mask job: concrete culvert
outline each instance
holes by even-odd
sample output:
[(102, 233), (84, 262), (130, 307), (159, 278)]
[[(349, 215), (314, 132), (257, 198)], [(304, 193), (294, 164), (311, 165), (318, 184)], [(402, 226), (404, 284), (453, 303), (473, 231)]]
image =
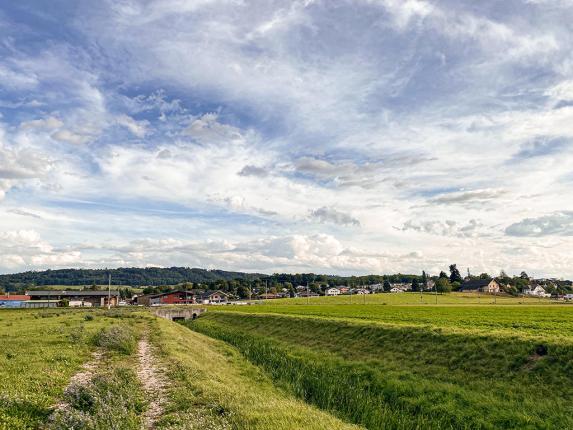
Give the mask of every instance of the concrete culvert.
[(197, 319), (198, 316), (195, 312), (194, 314), (193, 312), (192, 317), (193, 320)]

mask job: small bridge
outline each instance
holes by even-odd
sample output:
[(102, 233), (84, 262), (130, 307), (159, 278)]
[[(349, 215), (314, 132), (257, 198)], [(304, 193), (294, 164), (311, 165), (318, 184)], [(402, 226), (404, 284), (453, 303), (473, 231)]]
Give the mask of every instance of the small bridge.
[(176, 321), (191, 319), (195, 319), (199, 317), (203, 313), (207, 310), (203, 308), (194, 308), (192, 309), (159, 309), (154, 311), (155, 315), (169, 320)]

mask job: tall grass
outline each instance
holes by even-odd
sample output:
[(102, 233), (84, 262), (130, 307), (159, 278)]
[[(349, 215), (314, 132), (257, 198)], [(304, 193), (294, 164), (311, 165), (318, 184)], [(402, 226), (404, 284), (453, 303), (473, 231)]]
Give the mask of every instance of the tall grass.
[(554, 344), (545, 345), (549, 355), (542, 357), (535, 355), (537, 344), (533, 341), (461, 334), (445, 334), (431, 329), (371, 326), (323, 319), (211, 312), (196, 321), (188, 323), (193, 329), (234, 345), (252, 362), (264, 368), (275, 381), (282, 384), (298, 396), (345, 419), (372, 429), (456, 428), (573, 428), (573, 350), (571, 346)]
[(113, 351), (128, 355), (134, 353), (137, 345), (137, 338), (133, 327), (126, 324), (115, 324), (101, 329), (94, 337), (93, 341), (95, 345), (110, 351)]

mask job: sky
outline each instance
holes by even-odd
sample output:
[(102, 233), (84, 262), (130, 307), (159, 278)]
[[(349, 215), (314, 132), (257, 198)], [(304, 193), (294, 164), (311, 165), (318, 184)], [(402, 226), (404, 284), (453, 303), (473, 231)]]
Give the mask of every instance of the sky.
[(573, 0), (335, 0), (192, 0), (24, 0), (0, 2), (0, 273), (74, 267), (183, 266), (259, 272), (308, 272), (336, 274), (437, 273), (455, 262), (462, 271), (518, 274), (524, 269), (531, 277), (573, 277)]

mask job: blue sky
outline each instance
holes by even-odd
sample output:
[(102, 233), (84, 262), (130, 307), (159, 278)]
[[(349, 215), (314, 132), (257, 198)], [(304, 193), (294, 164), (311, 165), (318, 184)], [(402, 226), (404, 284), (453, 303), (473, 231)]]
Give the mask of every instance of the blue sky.
[(0, 11), (0, 272), (63, 267), (173, 266), (178, 265), (252, 271), (309, 271), (346, 274), (437, 271), (454, 262), (475, 272), (527, 271), (536, 276), (573, 277), (573, 57), (572, 0), (470, 1), (376, 0), (314, 1), (174, 0), (3, 2)]

